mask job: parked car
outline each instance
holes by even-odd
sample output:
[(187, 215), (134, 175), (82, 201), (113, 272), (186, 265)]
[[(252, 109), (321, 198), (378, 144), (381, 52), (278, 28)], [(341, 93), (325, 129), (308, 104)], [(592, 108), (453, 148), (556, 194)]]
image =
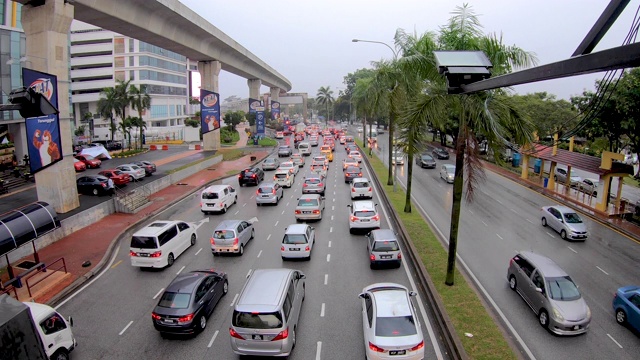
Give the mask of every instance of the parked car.
[(640, 332), (640, 286), (626, 286), (618, 288), (614, 296), (612, 304), (615, 315), (616, 322), (621, 325), (625, 326), (629, 326), (639, 332)]
[(139, 161), (136, 161), (132, 163), (136, 165), (137, 165), (145, 170), (145, 174), (146, 176), (150, 176), (154, 173), (155, 173), (157, 169), (155, 164), (149, 161), (143, 160)]
[(583, 192), (592, 196), (597, 196), (598, 179), (592, 179), (586, 178), (581, 180), (578, 184), (578, 189)]
[(305, 163), (305, 157), (300, 154), (300, 153), (296, 153), (291, 155), (290, 160), (291, 161), (296, 165), (301, 168), (304, 167)]
[(167, 333), (190, 334), (203, 331), (206, 327), (207, 320), (220, 300), (228, 291), (228, 282), (227, 275), (223, 272), (218, 272), (211, 270), (196, 270), (185, 273), (181, 273), (166, 287), (152, 313), (152, 320), (155, 329), (163, 335)]
[(280, 159), (268, 157), (270, 158), (266, 158), (262, 163), (261, 166), (263, 170), (274, 170), (278, 168), (280, 164), (279, 160)]
[(268, 182), (262, 182), (259, 186), (256, 192), (256, 202), (257, 206), (264, 204), (273, 204), (277, 205), (283, 197), (283, 188), (278, 183)]
[(521, 251), (510, 260), (507, 273), (507, 280), (511, 289), (517, 291), (538, 317), (538, 321), (542, 327), (558, 335), (575, 335), (585, 333), (588, 329), (591, 319), (591, 312), (578, 288), (569, 275), (550, 259), (541, 255), (528, 251)]
[(453, 183), (455, 178), (455, 165), (449, 164), (443, 164), (441, 167), (440, 174), (440, 178), (444, 180), (448, 183)]
[(372, 231), (366, 235), (367, 241), (367, 248), (370, 261), (370, 268), (373, 268), (378, 265), (388, 264), (391, 263), (399, 267), (401, 266), (402, 257), (398, 241), (395, 233), (390, 229), (378, 229)]
[[(554, 180), (559, 183), (562, 184), (566, 184), (567, 182), (567, 169), (561, 168), (556, 167), (554, 174)], [(570, 177), (570, 187), (575, 188), (577, 188), (579, 183), (583, 180), (580, 176), (572, 175)]]
[(293, 224), (285, 228), (285, 233), (281, 245), (281, 256), (283, 260), (291, 258), (303, 258), (307, 260), (310, 260), (313, 247), (315, 243), (315, 228), (306, 224)]
[(424, 359), (424, 340), (419, 319), (418, 319), (415, 308), (411, 301), (411, 297), (417, 296), (416, 292), (410, 291), (403, 285), (392, 283), (378, 283), (366, 286), (359, 295), (362, 305), (361, 313), (363, 326), (363, 335), (365, 350), (365, 358), (370, 359)]
[(123, 186), (129, 183), (130, 177), (129, 179), (129, 175), (117, 169), (110, 169), (108, 170), (104, 170), (99, 172), (99, 175), (101, 175), (111, 179), (116, 186)]
[(322, 177), (316, 176), (312, 176), (308, 177), (305, 177), (302, 187), (302, 194), (319, 194), (323, 197), (325, 195), (326, 183)]
[(280, 146), (278, 149), (278, 157), (290, 157), (292, 154), (292, 149), (288, 146)]
[(442, 148), (434, 148), (432, 152), (433, 156), (437, 159), (449, 159), (449, 153), (446, 149)]
[(223, 220), (214, 230), (210, 240), (212, 252), (214, 256), (223, 253), (232, 253), (243, 256), (245, 245), (255, 237), (255, 231), (252, 223), (244, 220)]
[(87, 167), (86, 166), (84, 162), (76, 158), (74, 158), (74, 168), (76, 172), (80, 172), (85, 171)]
[(115, 189), (112, 182), (106, 177), (101, 175), (85, 175), (77, 179), (77, 189), (79, 193), (84, 194), (90, 194), (98, 196), (103, 195), (112, 194)]
[(124, 165), (117, 166), (116, 169), (121, 171), (129, 175), (129, 179), (131, 183), (135, 181), (144, 179), (146, 175), (145, 170), (142, 168), (134, 164), (122, 164)]
[(85, 164), (87, 168), (99, 168), (101, 165), (101, 160), (97, 159), (90, 155), (76, 155), (75, 158), (81, 161)]
[(373, 193), (372, 186), (370, 182), (367, 178), (355, 178), (351, 181), (350, 190), (350, 195), (351, 199), (365, 199), (363, 198), (372, 199), (373, 197)]
[(295, 208), (294, 213), (296, 221), (317, 220), (321, 220), (325, 206), (324, 197), (318, 194), (303, 194), (296, 200), (298, 201)]
[(586, 226), (578, 214), (571, 208), (564, 206), (545, 206), (541, 208), (541, 221), (543, 227), (549, 226), (561, 235), (562, 239), (567, 240), (586, 240), (588, 236), (588, 232)]
[(426, 154), (423, 154), (416, 157), (416, 164), (418, 165), (422, 168), (436, 168), (436, 162), (434, 158), (430, 155)]
[(264, 180), (264, 174), (263, 170), (257, 167), (252, 167), (254, 168), (249, 168), (242, 170), (238, 176), (238, 181), (240, 186), (249, 185), (249, 184), (253, 185), (257, 185)]
[(353, 179), (357, 178), (362, 177), (362, 172), (360, 168), (354, 166), (350, 166), (345, 169), (344, 174), (344, 179), (345, 183), (350, 183)]
[(370, 200), (359, 200), (357, 201), (353, 201), (351, 205), (346, 205), (350, 208), (349, 221), (349, 230), (352, 235), (354, 230), (355, 229), (380, 229), (380, 216), (377, 211), (377, 204)]

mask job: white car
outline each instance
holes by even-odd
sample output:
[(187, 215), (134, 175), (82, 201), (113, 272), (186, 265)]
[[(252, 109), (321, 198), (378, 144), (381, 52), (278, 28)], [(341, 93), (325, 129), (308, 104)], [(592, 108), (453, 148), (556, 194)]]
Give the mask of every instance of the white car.
[(326, 178), (327, 174), (327, 167), (323, 165), (317, 164), (312, 164), (310, 167), (310, 171), (315, 174), (322, 179)]
[(443, 164), (441, 167), (440, 174), (440, 178), (445, 180), (448, 183), (453, 183), (455, 178), (455, 165), (449, 164)]
[(129, 175), (129, 181), (132, 182), (142, 179), (144, 179), (146, 175), (144, 168), (138, 166), (134, 164), (124, 164), (116, 167), (116, 170), (117, 169)]
[(349, 221), (349, 230), (352, 235), (354, 229), (376, 229), (380, 228), (380, 216), (378, 213), (376, 208), (377, 204), (370, 200), (360, 200), (356, 201), (353, 201), (351, 205), (346, 205), (350, 208)]
[(295, 164), (297, 164), (300, 168), (304, 167), (305, 163), (305, 157), (301, 154), (299, 153), (295, 153), (291, 155), (290, 160), (291, 161)]
[(295, 180), (295, 175), (291, 173), (289, 169), (283, 168), (279, 168), (275, 173), (273, 179), (276, 184), (278, 184), (283, 187), (291, 188)]
[(404, 165), (404, 161), (405, 155), (402, 153), (397, 152), (393, 154), (392, 159), (392, 164), (395, 165)]
[(312, 160), (312, 164), (316, 162), (322, 162), (328, 169), (329, 165), (329, 161), (326, 156), (314, 156)]
[(284, 137), (284, 132), (276, 132), (275, 138), (278, 139), (283, 139)]
[(370, 182), (367, 178), (354, 178), (350, 185), (350, 193), (351, 199), (365, 199), (363, 198), (371, 199), (373, 195), (372, 186)]
[(410, 298), (416, 296), (416, 293), (399, 284), (391, 283), (377, 283), (365, 287), (359, 296), (362, 301), (362, 314), (365, 354), (367, 359), (424, 359), (424, 340), (419, 319)]
[(299, 170), (299, 166), (295, 164), (291, 161), (287, 161), (281, 163), (279, 168), (275, 171), (282, 169), (285, 169), (290, 171), (291, 174), (296, 175), (297, 175)]
[(350, 151), (348, 157), (349, 158), (358, 162), (359, 163), (363, 162), (362, 161), (362, 156), (359, 151)]
[(281, 245), (281, 255), (283, 260), (290, 258), (304, 258), (308, 260), (310, 259), (312, 250), (315, 243), (315, 228), (305, 224), (294, 224), (287, 227)]
[(578, 183), (578, 187), (580, 191), (585, 192), (585, 193), (595, 197), (597, 194), (598, 181), (597, 179), (593, 179), (585, 178), (586, 179), (582, 179), (582, 181)]

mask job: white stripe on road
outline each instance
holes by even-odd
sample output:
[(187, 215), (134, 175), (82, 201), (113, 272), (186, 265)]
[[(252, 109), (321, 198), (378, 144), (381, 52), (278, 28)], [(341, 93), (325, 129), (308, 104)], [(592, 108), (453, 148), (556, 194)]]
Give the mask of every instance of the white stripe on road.
[(500, 200), (496, 199), (495, 199), (498, 203), (503, 204)]
[(328, 283), (328, 274), (325, 274), (324, 281), (324, 285), (327, 285)]
[(330, 262), (330, 254), (327, 254), (327, 262)]
[(239, 210), (235, 212), (234, 215), (237, 215), (239, 212)]
[(285, 213), (284, 209), (282, 212), (282, 215), (286, 214)]
[(161, 288), (159, 291), (152, 299), (154, 299), (154, 300), (163, 292), (165, 288)]
[(248, 204), (246, 203), (244, 203), (243, 206), (244, 207)]
[(328, 243), (328, 247), (330, 248), (332, 243), (330, 240)]
[(602, 272), (607, 275), (609, 275), (607, 272), (598, 266), (595, 267), (597, 268)]
[(175, 274), (178, 275), (184, 270), (186, 266), (182, 266), (182, 268), (180, 268), (180, 270)]
[(120, 336), (123, 335), (124, 332), (130, 327), (133, 322), (134, 321), (130, 321), (119, 334)]
[(317, 348), (315, 360), (320, 360), (321, 358), (321, 353), (322, 343), (323, 342), (319, 341), (317, 343)]
[(239, 295), (240, 294), (236, 294), (230, 305), (230, 307), (233, 307), (235, 302), (237, 299)]
[(271, 234), (269, 234), (266, 239), (267, 240), (269, 240), (271, 236)]
[(554, 238), (556, 237), (552, 234), (548, 232), (546, 232), (548, 236), (552, 237), (550, 238)]
[(334, 220), (334, 216), (332, 214), (331, 218), (332, 222)]
[(219, 332), (219, 330), (216, 330), (213, 336), (208, 345), (208, 349), (209, 348), (213, 345), (213, 343), (215, 340)]
[(324, 317), (325, 313), (325, 303), (322, 303), (321, 307), (321, 311), (320, 316), (323, 317)]
[(290, 203), (288, 201), (286, 205), (288, 207)]
[(195, 257), (196, 256), (201, 252), (203, 248), (201, 248), (195, 253)]
[(247, 273), (246, 277), (247, 279), (250, 275), (252, 271), (252, 269), (249, 269), (248, 273)]
[(527, 219), (526, 220), (532, 224), (534, 223), (531, 221), (532, 220)]
[(618, 348), (623, 348), (622, 345), (617, 342), (611, 335), (607, 333), (607, 336), (618, 346), (620, 347)]
[(332, 206), (332, 211), (335, 210), (335, 206)]
[(259, 254), (257, 255), (258, 259), (261, 255), (262, 253), (262, 250), (260, 250)]
[(489, 226), (488, 225), (486, 222), (482, 221), (482, 222), (485, 226)]
[(280, 221), (275, 221), (277, 222), (273, 225), (276, 226), (277, 228), (277, 226), (279, 222)]
[(495, 235), (502, 240), (504, 239), (498, 234)]
[(568, 249), (577, 254), (578, 252), (572, 248), (568, 246)]
[(512, 209), (510, 209), (513, 213), (518, 214), (518, 212), (516, 210)]
[(330, 232), (334, 231), (333, 230), (333, 227), (330, 227)]
[(472, 210), (468, 209), (468, 213), (469, 212), (473, 215), (474, 214)]

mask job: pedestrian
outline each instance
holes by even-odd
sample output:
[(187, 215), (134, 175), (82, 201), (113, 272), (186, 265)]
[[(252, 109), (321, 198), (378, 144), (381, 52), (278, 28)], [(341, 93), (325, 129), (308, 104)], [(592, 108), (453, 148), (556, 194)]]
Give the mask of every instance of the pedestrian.
[(108, 189), (111, 197), (115, 192), (115, 186), (113, 181), (110, 177), (108, 180)]
[(15, 167), (18, 165), (17, 157), (15, 153), (15, 150), (13, 150), (12, 155), (12, 167), (16, 168)]

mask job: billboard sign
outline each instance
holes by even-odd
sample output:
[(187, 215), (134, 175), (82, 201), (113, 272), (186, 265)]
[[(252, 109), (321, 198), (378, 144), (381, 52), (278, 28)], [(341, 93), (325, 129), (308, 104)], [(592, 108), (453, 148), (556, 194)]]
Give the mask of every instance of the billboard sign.
[(219, 94), (208, 90), (201, 89), (201, 99), (200, 103), (201, 119), (201, 129), (202, 135), (209, 132), (220, 128), (220, 107)]

